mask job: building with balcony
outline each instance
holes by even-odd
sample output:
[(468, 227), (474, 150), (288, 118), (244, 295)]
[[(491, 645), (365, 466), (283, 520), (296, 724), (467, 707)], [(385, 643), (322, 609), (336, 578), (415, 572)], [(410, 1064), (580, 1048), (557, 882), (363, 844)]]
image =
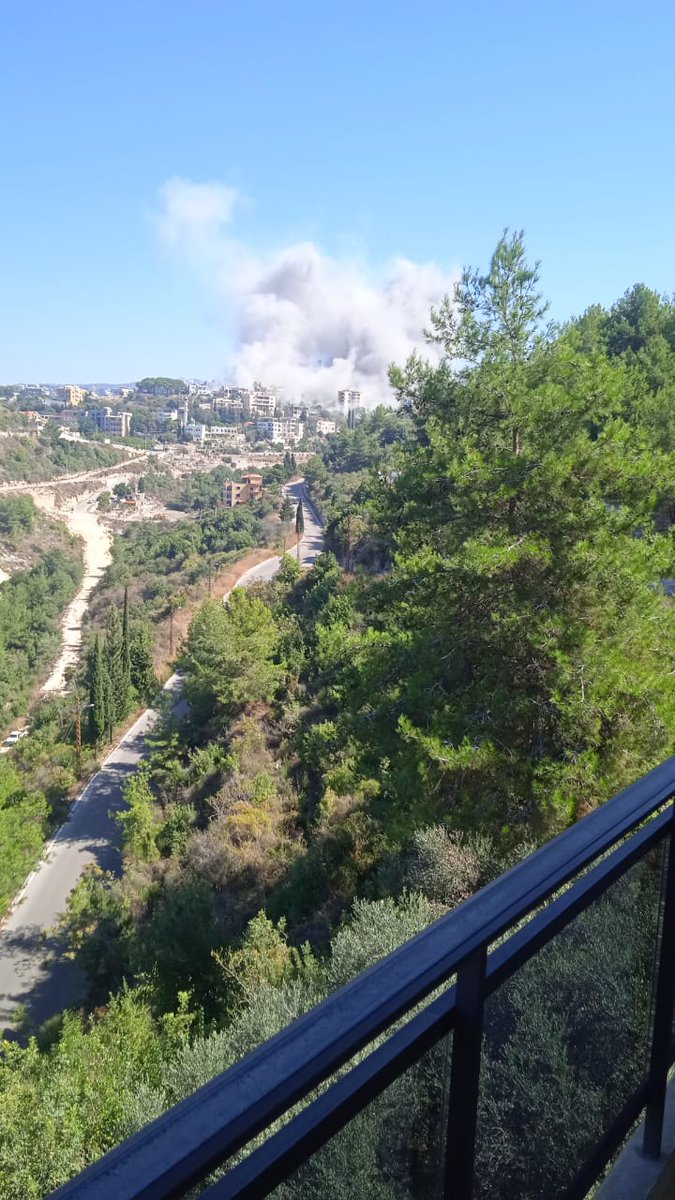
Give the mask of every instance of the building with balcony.
[(281, 444), (294, 443), (301, 441), (304, 435), (304, 423), (297, 421), (287, 421), (276, 419), (257, 420), (256, 429), (258, 438)]
[(74, 385), (67, 385), (62, 390), (61, 396), (66, 405), (70, 407), (76, 407), (81, 405), (85, 397), (85, 391), (79, 387)]
[(274, 417), (277, 412), (278, 402), (275, 393), (269, 389), (258, 389), (248, 393), (243, 400), (245, 415), (250, 418), (259, 418), (257, 417), (269, 418)]
[(89, 414), (94, 420), (99, 431), (121, 437), (129, 436), (131, 432), (132, 413), (127, 411), (115, 412), (109, 407), (91, 410)]
[(237, 425), (208, 425), (196, 422), (189, 422), (184, 425), (184, 433), (189, 440), (203, 446), (228, 445), (235, 445), (244, 442), (244, 437)]
[(262, 496), (263, 484), (262, 476), (254, 473), (243, 474), (241, 481), (226, 481), (223, 487), (223, 500), (225, 508), (231, 508), (258, 499)]
[(331, 420), (323, 419), (319, 419), (316, 423), (316, 431), (318, 435), (323, 436), (335, 434), (336, 430), (336, 422)]
[(338, 404), (341, 410), (345, 411), (349, 409), (356, 409), (362, 406), (361, 392), (357, 390), (347, 389), (338, 390), (337, 396)]

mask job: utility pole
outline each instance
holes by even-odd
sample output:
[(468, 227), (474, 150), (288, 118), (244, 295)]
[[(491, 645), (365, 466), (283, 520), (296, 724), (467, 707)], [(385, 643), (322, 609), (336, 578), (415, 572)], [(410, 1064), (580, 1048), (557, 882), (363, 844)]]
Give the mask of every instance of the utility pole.
[(351, 510), (349, 510), (347, 517), (347, 556), (346, 569), (349, 574), (351, 567)]
[(83, 704), (81, 696), (79, 692), (74, 692), (73, 695), (75, 706), (75, 739), (76, 761), (76, 775), (79, 781), (82, 774), (82, 713), (84, 709), (92, 708), (92, 704)]
[(78, 693), (75, 698), (76, 702), (75, 730), (76, 740), (76, 774), (79, 781), (81, 777), (82, 732), (81, 719), (81, 701)]

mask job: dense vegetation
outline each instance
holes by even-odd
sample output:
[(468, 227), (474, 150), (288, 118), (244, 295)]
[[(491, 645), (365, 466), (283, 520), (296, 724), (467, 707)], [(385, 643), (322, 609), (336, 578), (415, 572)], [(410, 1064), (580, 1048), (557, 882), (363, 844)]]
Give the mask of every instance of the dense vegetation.
[(3, 439), (0, 460), (0, 482), (15, 481), (33, 482), (52, 479), (58, 476), (114, 465), (122, 460), (124, 456), (120, 451), (108, 446), (60, 440), (57, 425), (47, 425), (42, 433), (34, 437), (14, 438), (10, 437)]
[[(119, 881), (90, 872), (74, 894), (66, 924), (71, 949), (88, 974), (91, 1007), (108, 1006), (96, 1022), (73, 1016), (3, 1058), (0, 1180), (7, 1197), (38, 1196), (211, 1076), (550, 836), (672, 752), (675, 739), (675, 625), (660, 580), (673, 574), (675, 306), (642, 287), (635, 288), (608, 312), (597, 308), (560, 330), (545, 329), (536, 269), (527, 265), (520, 236), (502, 238), (486, 274), (465, 271), (454, 298), (431, 315), (439, 365), (414, 360), (391, 374), (401, 402), (398, 413), (377, 412), (335, 439), (307, 473), (328, 521), (329, 550), (305, 577), (288, 557), (274, 583), (235, 594), (229, 607), (207, 599), (191, 623), (182, 661), (191, 716), (177, 727), (167, 717), (147, 764), (129, 784), (122, 822), (127, 870)], [(487, 1018), (479, 1158), (481, 1200), (554, 1195), (621, 1102), (639, 1065), (650, 980), (658, 874), (652, 864), (630, 875), (494, 998)], [(280, 1190), (286, 1198), (428, 1195), (435, 1177), (445, 1048), (436, 1049)], [(172, 530), (180, 566), (203, 559), (215, 515), (205, 514), (187, 530)], [(65, 1104), (73, 1114), (65, 1134), (45, 1136)]]
[[(29, 496), (0, 500), (0, 551), (4, 561), (19, 558), (25, 566), (0, 585), (0, 700), (3, 731), (7, 731), (10, 721), (24, 710), (32, 689), (58, 652), (61, 643), (60, 622), (65, 607), (73, 596), (83, 575), (80, 548), (63, 526), (39, 513)], [(10, 899), (39, 856), (45, 835), (61, 810), (62, 803), (75, 781), (74, 747), (67, 745), (73, 727), (67, 702), (61, 704), (61, 721), (54, 709), (47, 706), (35, 716), (33, 733), (13, 751), (11, 764), (4, 756), (0, 761), (0, 916), (5, 912)]]
[(38, 677), (56, 654), (60, 645), (60, 619), (64, 609), (75, 593), (82, 577), (83, 570), (79, 545), (62, 526), (40, 514), (28, 496), (0, 500), (0, 549), (4, 555), (20, 555), (27, 569), (15, 571), (0, 587), (0, 700), (1, 726), (24, 709), (26, 698)]

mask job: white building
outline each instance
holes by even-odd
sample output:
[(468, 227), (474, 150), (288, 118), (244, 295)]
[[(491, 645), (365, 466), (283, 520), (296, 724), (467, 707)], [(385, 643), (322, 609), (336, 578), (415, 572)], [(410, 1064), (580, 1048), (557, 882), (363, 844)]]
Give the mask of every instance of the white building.
[(179, 414), (177, 409), (170, 410), (163, 410), (158, 413), (158, 419), (161, 423), (166, 424), (175, 422), (178, 420)]
[(323, 436), (336, 433), (336, 422), (331, 420), (319, 419), (316, 423), (316, 430), (317, 434)]
[(286, 423), (278, 419), (270, 418), (268, 419), (258, 420), (256, 424), (256, 431), (258, 439), (265, 439), (277, 443), (281, 443), (285, 440), (284, 435), (285, 427)]
[(244, 440), (243, 436), (237, 427), (232, 425), (206, 425), (189, 421), (184, 427), (185, 433), (189, 440), (201, 445), (230, 444), (238, 444)]
[(338, 403), (342, 409), (347, 409), (351, 408), (355, 409), (361, 407), (361, 392), (356, 390), (346, 389), (338, 390)]
[(123, 437), (129, 436), (131, 429), (132, 413), (126, 411), (114, 413), (110, 407), (91, 410), (90, 415), (94, 420), (99, 431)]
[(244, 401), (244, 412), (251, 417), (256, 417), (271, 418), (275, 416), (277, 409), (277, 397), (271, 392), (266, 390), (262, 390), (251, 393)]
[(258, 439), (264, 439), (283, 444), (301, 441), (304, 435), (304, 423), (297, 421), (283, 421), (278, 419), (271, 418), (259, 420), (256, 426)]

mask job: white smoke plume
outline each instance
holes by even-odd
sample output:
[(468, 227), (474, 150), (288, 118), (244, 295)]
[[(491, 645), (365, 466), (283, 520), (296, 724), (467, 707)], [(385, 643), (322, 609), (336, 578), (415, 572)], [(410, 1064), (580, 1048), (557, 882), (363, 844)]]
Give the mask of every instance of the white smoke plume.
[(203, 281), (224, 301), (233, 329), (235, 350), (228, 375), (240, 386), (250, 386), (254, 380), (285, 388), (287, 396), (335, 405), (339, 388), (359, 388), (367, 405), (392, 402), (386, 373), (390, 362), (403, 363), (414, 348), (431, 358), (434, 354), (422, 335), (432, 306), (451, 290), (457, 276), (432, 263), (420, 264), (398, 257), (383, 273), (359, 262), (328, 257), (312, 242), (294, 244), (260, 259), (231, 234), (230, 228), (238, 197), (232, 188), (175, 178), (162, 185), (156, 223), (163, 244), (184, 258)]

